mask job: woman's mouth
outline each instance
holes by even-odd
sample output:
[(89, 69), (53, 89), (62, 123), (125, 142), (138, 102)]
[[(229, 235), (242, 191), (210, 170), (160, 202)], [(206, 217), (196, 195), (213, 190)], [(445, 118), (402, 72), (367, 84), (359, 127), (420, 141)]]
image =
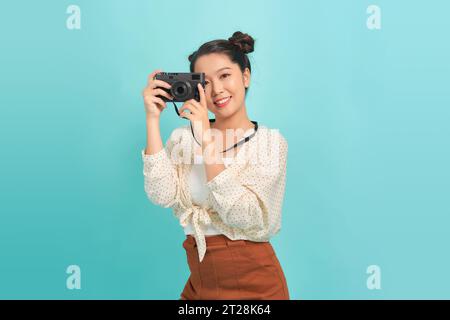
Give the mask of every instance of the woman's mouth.
[(223, 99), (220, 100), (214, 103), (217, 107), (223, 108), (224, 107), (228, 104), (232, 97), (231, 95), (230, 97)]

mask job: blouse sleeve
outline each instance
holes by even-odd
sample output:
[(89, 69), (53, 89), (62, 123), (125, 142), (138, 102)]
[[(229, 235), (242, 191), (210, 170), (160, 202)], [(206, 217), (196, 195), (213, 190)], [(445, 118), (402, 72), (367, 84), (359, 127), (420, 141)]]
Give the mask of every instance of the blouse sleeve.
[(145, 154), (145, 149), (141, 150), (141, 152), (143, 163), (144, 187), (145, 192), (150, 201), (155, 204), (166, 208), (171, 207), (179, 200), (180, 188), (180, 180), (177, 173), (176, 164), (172, 159), (171, 154), (174, 147), (181, 139), (179, 128), (173, 131), (166, 143), (165, 147), (155, 154), (149, 155)]
[(253, 163), (249, 163), (239, 176), (230, 166), (224, 170), (207, 183), (209, 189), (212, 208), (216, 211), (224, 223), (232, 227), (239, 228), (248, 231), (254, 230), (262, 237), (269, 237), (277, 232), (280, 227), (281, 221), (281, 213), (285, 187), (288, 145), (284, 137), (279, 133), (275, 142), (270, 144), (270, 149), (269, 156), (265, 156)]

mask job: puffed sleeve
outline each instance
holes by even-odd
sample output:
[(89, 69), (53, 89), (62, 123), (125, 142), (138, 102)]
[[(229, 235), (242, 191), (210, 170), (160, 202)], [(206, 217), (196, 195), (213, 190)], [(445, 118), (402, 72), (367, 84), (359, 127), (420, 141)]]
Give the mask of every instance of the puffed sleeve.
[(212, 208), (217, 212), (223, 222), (231, 227), (243, 229), (248, 232), (254, 231), (261, 238), (268, 238), (279, 230), (281, 223), (281, 211), (285, 188), (288, 144), (280, 132), (270, 138), (269, 149), (258, 153), (265, 155), (248, 164), (239, 172), (230, 167), (224, 170), (207, 183), (210, 193), (210, 200)]
[(177, 173), (177, 164), (173, 160), (172, 154), (175, 146), (179, 145), (181, 138), (181, 132), (180, 128), (176, 128), (171, 134), (164, 147), (157, 153), (150, 155), (145, 154), (145, 149), (141, 150), (143, 164), (144, 186), (145, 193), (151, 202), (166, 208), (171, 207), (179, 200), (180, 188), (180, 180)]

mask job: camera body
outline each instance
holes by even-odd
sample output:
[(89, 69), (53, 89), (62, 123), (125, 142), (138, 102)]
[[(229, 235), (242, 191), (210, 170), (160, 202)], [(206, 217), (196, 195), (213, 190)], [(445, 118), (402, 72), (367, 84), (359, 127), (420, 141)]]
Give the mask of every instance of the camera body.
[(159, 87), (170, 94), (175, 99), (170, 100), (163, 96), (157, 95), (164, 101), (183, 102), (188, 100), (193, 99), (200, 101), (200, 97), (197, 85), (201, 83), (204, 88), (205, 84), (205, 73), (178, 73), (162, 72), (155, 75), (155, 79), (164, 81), (171, 85), (170, 89)]

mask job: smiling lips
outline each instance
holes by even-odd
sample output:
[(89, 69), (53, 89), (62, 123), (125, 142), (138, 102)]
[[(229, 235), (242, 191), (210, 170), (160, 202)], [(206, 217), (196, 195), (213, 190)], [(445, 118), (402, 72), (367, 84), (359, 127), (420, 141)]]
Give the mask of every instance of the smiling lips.
[(216, 106), (221, 107), (221, 108), (226, 106), (229, 102), (231, 98), (231, 96), (220, 100), (215, 101), (214, 103)]

